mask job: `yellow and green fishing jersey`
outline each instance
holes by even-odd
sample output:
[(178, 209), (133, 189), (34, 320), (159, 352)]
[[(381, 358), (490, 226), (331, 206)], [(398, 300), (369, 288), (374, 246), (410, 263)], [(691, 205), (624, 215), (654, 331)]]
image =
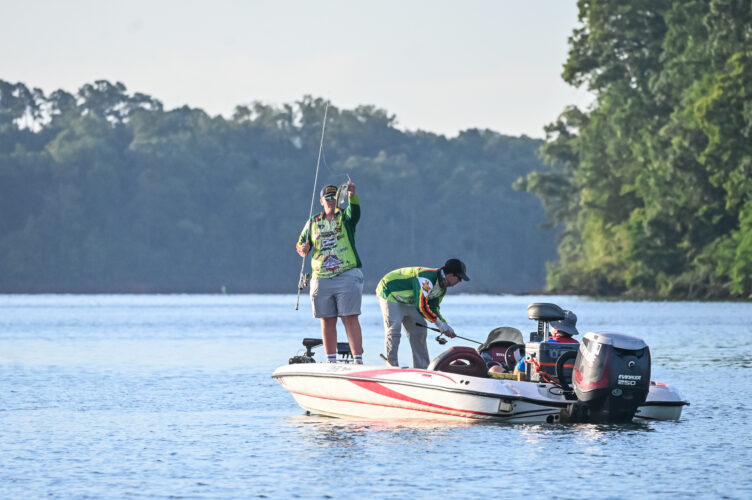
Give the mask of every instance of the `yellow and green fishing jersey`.
[(383, 277), (376, 290), (376, 295), (388, 301), (416, 306), (421, 315), (431, 322), (445, 319), (440, 315), (439, 305), (446, 293), (446, 289), (441, 287), (438, 283), (440, 270), (426, 267), (408, 267), (392, 271)]
[(325, 211), (313, 216), (305, 225), (298, 241), (299, 245), (311, 242), (312, 248), (312, 254), (311, 261), (313, 276), (320, 278), (330, 278), (350, 269), (362, 266), (355, 245), (355, 227), (360, 217), (360, 206), (357, 194), (352, 194), (349, 198), (349, 204), (344, 211), (337, 209), (332, 220), (327, 222)]

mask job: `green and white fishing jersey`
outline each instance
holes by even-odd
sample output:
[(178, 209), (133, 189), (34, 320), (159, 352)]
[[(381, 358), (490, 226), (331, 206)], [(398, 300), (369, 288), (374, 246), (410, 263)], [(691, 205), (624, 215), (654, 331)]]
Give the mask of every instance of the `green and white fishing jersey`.
[(445, 321), (440, 312), (439, 306), (441, 301), (446, 294), (446, 289), (438, 285), (440, 269), (421, 267), (407, 267), (392, 271), (383, 277), (376, 290), (377, 296), (389, 301), (415, 306), (424, 318), (434, 323), (438, 320)]
[(350, 269), (363, 267), (355, 246), (355, 227), (360, 218), (360, 206), (357, 194), (352, 194), (349, 198), (349, 203), (345, 211), (336, 208), (334, 216), (331, 221), (327, 221), (325, 211), (313, 216), (305, 225), (298, 241), (299, 245), (311, 242), (312, 250), (311, 264), (314, 278), (330, 278)]

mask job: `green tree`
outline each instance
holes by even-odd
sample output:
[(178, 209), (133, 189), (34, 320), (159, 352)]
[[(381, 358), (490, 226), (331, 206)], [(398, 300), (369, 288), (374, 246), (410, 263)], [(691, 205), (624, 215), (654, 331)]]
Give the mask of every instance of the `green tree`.
[(748, 295), (752, 292), (742, 275), (744, 250), (746, 230), (740, 214), (750, 197), (751, 89), (752, 4), (737, 0), (616, 2), (612, 0), (584, 1), (578, 2), (581, 25), (570, 40), (570, 53), (562, 77), (573, 86), (585, 85), (597, 95), (594, 105), (586, 111), (566, 110), (555, 124), (551, 125), (541, 155), (552, 167), (551, 173), (531, 174), (517, 186), (539, 195), (553, 224), (563, 224), (558, 261), (549, 268), (548, 285), (553, 290), (598, 294), (658, 295), (680, 297)]
[[(300, 263), (292, 247), (308, 213), (326, 100), (305, 96), (296, 103), (272, 106), (257, 102), (237, 107), (231, 119), (210, 116), (202, 110), (185, 107), (166, 111), (153, 97), (129, 93), (124, 84), (99, 81), (85, 85), (74, 94), (56, 90), (47, 96), (19, 84), (0, 83), (0, 115), (5, 117), (0, 133), (0, 290), (7, 292), (219, 292), (293, 292)], [(329, 104), (319, 185), (344, 182), (349, 174), (357, 183), (364, 209), (358, 232), (358, 246), (366, 268), (366, 289), (374, 289), (379, 278), (390, 269), (410, 265), (438, 265), (451, 256), (462, 257), (475, 272), (471, 287), (477, 291), (530, 291), (543, 286), (543, 262), (553, 257), (553, 232), (537, 229), (544, 217), (534, 197), (510, 189), (514, 179), (542, 167), (534, 153), (542, 141), (507, 137), (488, 130), (467, 130), (454, 139), (424, 132), (398, 131), (394, 115), (372, 105), (343, 110)]]

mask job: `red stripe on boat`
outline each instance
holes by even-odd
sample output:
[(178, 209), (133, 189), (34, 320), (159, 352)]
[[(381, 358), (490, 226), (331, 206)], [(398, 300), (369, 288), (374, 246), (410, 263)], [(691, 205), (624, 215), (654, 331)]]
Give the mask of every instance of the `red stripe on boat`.
[[(314, 395), (296, 391), (290, 391), (291, 393), (313, 398), (327, 400), (374, 406), (393, 408), (404, 410), (447, 415), (447, 413), (427, 409), (403, 407), (379, 403), (374, 403), (362, 401), (358, 401), (347, 399), (332, 398), (328, 397)], [(426, 403), (427, 405), (435, 407), (439, 409), (446, 409), (448, 410), (468, 414), (466, 415), (451, 415), (454, 416), (464, 418), (481, 418), (474, 415), (493, 416), (498, 416), (497, 414), (467, 410), (448, 408), (443, 407)]]
[(474, 414), (484, 414), (486, 413), (472, 411), (443, 406), (420, 400), (410, 397), (386, 387), (380, 383), (375, 381), (369, 381), (351, 380), (351, 382), (363, 388), (378, 394), (398, 400), (444, 410), (473, 413)]

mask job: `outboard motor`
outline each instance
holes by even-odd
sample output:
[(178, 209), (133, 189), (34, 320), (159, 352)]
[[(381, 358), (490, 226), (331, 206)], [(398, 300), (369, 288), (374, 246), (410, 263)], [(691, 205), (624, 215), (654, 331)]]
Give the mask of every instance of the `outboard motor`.
[(631, 422), (638, 407), (646, 400), (649, 389), (651, 365), (649, 348), (642, 339), (624, 334), (611, 332), (589, 332), (584, 337), (576, 358), (572, 381), (574, 390), (579, 403), (569, 406), (569, 420), (593, 422)]

